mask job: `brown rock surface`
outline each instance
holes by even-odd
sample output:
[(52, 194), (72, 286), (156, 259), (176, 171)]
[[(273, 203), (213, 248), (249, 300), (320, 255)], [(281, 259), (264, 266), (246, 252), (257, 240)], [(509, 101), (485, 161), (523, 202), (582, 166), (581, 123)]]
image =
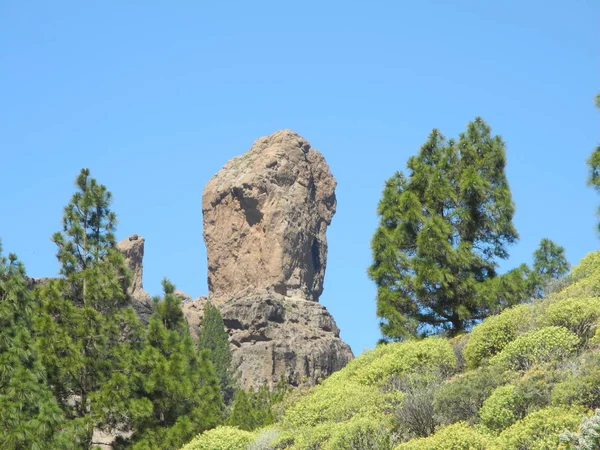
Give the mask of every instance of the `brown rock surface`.
[(335, 189), (336, 183), (323, 156), (304, 139), (290, 130), (283, 130), (257, 140), (248, 152), (231, 160), (209, 181), (204, 190), (202, 202), (204, 230), (208, 261), (208, 284), (211, 295), (226, 297), (257, 293), (278, 293), (317, 301), (322, 292), (327, 248), (325, 232), (336, 209)]
[(143, 288), (143, 265), (144, 247), (145, 239), (137, 234), (133, 234), (117, 243), (117, 248), (122, 252), (125, 257), (125, 261), (129, 268), (132, 276), (127, 291), (132, 299), (133, 306), (136, 311), (142, 320), (147, 323), (149, 318), (152, 313), (151, 297)]
[[(220, 310), (229, 333), (234, 365), (238, 370), (240, 385), (246, 388), (276, 383), (282, 376), (289, 384), (298, 385), (304, 378), (313, 383), (345, 366), (353, 357), (351, 350), (339, 337), (339, 330), (326, 308), (317, 303), (323, 287), (327, 253), (326, 230), (336, 209), (335, 181), (323, 156), (304, 139), (290, 130), (283, 130), (257, 140), (248, 152), (229, 161), (208, 183), (203, 194), (204, 237), (207, 248), (210, 299)], [(205, 299), (186, 303), (184, 310), (192, 329), (200, 323)]]

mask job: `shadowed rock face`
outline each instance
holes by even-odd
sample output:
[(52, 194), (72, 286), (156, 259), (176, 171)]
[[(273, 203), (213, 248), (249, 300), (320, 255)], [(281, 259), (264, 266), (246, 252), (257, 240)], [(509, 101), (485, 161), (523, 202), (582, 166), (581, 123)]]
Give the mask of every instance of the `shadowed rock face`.
[(322, 292), (327, 254), (326, 228), (330, 223), (336, 207), (335, 190), (336, 183), (323, 156), (304, 139), (290, 130), (283, 130), (257, 140), (248, 152), (231, 160), (209, 181), (204, 190), (202, 203), (204, 230), (208, 261), (208, 282), (210, 294), (219, 297), (238, 297), (248, 294), (275, 293), (317, 301)]
[[(210, 299), (220, 310), (229, 333), (234, 365), (238, 368), (240, 386), (257, 388), (264, 384), (273, 385), (282, 377), (291, 385), (298, 385), (304, 379), (314, 382), (344, 367), (353, 357), (351, 350), (339, 337), (339, 329), (325, 307), (317, 303), (323, 288), (327, 254), (326, 232), (336, 208), (335, 181), (322, 155), (304, 139), (290, 130), (283, 130), (257, 140), (248, 152), (229, 161), (206, 185), (202, 198), (204, 234), (207, 250)], [(186, 303), (184, 310), (190, 324), (199, 324), (205, 299)]]

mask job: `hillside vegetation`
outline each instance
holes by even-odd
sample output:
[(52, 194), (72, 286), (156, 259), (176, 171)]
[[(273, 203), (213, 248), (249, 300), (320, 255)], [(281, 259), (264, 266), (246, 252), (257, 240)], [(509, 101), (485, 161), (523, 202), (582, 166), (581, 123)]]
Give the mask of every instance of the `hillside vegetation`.
[(600, 448), (600, 421), (595, 411), (600, 405), (600, 251), (587, 255), (569, 275), (548, 284), (545, 298), (510, 308), (477, 324), (471, 332), (450, 338), (434, 337), (380, 345), (356, 358), (345, 368), (314, 386), (291, 391), (276, 408), (276, 424), (252, 432), (230, 427), (220, 427), (200, 434), (182, 450), (303, 449), (365, 449), (426, 450), (491, 449), (495, 450)]

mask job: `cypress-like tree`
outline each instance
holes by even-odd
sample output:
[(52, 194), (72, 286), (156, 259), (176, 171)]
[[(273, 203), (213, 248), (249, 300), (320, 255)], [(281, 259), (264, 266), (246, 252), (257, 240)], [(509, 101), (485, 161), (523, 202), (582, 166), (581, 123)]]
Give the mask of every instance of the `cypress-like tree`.
[(140, 363), (141, 375), (128, 386), (141, 400), (148, 399), (144, 405), (140, 401), (139, 415), (132, 425), (136, 431), (130, 442), (135, 450), (153, 449), (176, 450), (197, 434), (221, 423), (224, 417), (224, 405), (220, 394), (218, 381), (207, 350), (197, 353), (181, 308), (181, 300), (173, 294), (175, 287), (166, 278), (163, 282), (164, 295), (163, 299), (154, 298), (154, 313), (151, 317), (148, 328), (148, 339), (149, 345), (144, 348)]
[(219, 382), (221, 392), (226, 403), (230, 402), (232, 398), (234, 390), (234, 385), (231, 374), (231, 363), (232, 357), (229, 345), (228, 337), (222, 317), (218, 308), (209, 301), (207, 301), (204, 308), (200, 329), (198, 345), (199, 351), (206, 350), (210, 350), (210, 357), (216, 372)]
[(122, 366), (132, 364), (122, 359), (132, 357), (132, 351), (142, 345), (143, 340), (141, 323), (129, 305), (123, 284), (128, 276), (123, 257), (115, 246), (114, 232), (116, 224), (115, 214), (110, 210), (111, 193), (91, 177), (88, 169), (83, 169), (76, 180), (77, 190), (64, 210), (62, 232), (55, 233), (52, 238), (58, 247), (57, 257), (61, 265), (62, 278), (51, 281), (38, 292), (42, 304), (36, 327), (41, 357), (48, 373), (49, 383), (65, 414), (82, 433), (84, 445), (90, 445), (94, 427), (104, 425), (114, 405), (103, 403), (98, 393), (103, 385), (111, 380)]
[(58, 432), (62, 427), (64, 420), (63, 414), (47, 384), (46, 373), (40, 361), (32, 334), (34, 307), (34, 300), (27, 286), (27, 280), (24, 267), (14, 254), (9, 254), (7, 258), (2, 255), (2, 249), (0, 244), (0, 448), (8, 450), (17, 449), (28, 449), (57, 448)]
[(497, 294), (491, 287), (499, 283), (490, 283), (497, 275), (498, 259), (508, 258), (507, 246), (519, 238), (512, 221), (514, 207), (505, 172), (506, 160), (504, 143), (500, 137), (492, 135), (490, 127), (480, 118), (476, 118), (456, 140), (446, 140), (439, 131), (434, 129), (417, 155), (408, 160), (408, 177), (399, 172), (387, 181), (378, 209), (380, 224), (372, 239), (373, 263), (369, 269), (369, 275), (377, 283), (377, 313), (381, 320), (381, 331), (387, 339), (404, 339), (411, 336), (447, 330), (452, 334), (458, 333), (489, 314), (496, 301)]

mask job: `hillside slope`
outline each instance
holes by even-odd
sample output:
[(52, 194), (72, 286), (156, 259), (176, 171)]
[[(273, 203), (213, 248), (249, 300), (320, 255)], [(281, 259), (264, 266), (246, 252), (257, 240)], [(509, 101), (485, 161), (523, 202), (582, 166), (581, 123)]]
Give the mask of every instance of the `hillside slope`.
[(568, 430), (576, 433), (582, 420), (600, 405), (600, 251), (586, 256), (570, 275), (549, 286), (547, 298), (511, 308), (482, 322), (469, 333), (449, 340), (439, 337), (382, 345), (363, 354), (315, 387), (293, 391), (282, 404), (278, 420), (274, 427), (250, 432), (224, 426), (207, 432), (185, 446), (184, 450), (253, 449), (285, 448), (294, 449), (374, 449), (417, 450), (487, 449), (500, 450), (582, 448), (559, 443), (559, 435)]

